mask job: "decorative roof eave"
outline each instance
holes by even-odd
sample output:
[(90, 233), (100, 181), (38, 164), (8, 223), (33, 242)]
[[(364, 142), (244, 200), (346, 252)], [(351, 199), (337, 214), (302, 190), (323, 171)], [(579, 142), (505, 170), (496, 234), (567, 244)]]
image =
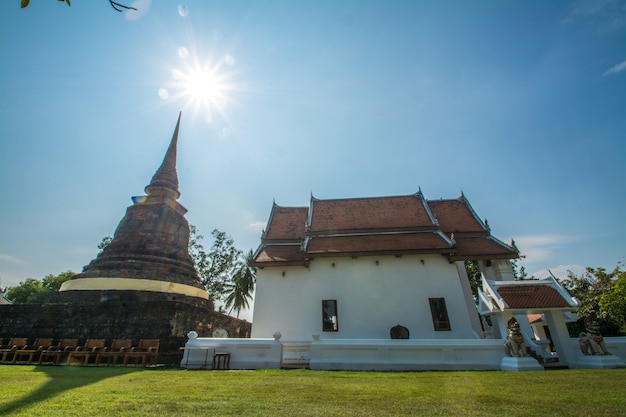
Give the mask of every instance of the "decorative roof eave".
[[(272, 226), (273, 220), (274, 222), (275, 213), (282, 209), (295, 209), (293, 210), (301, 209), (305, 209), (305, 207), (297, 206), (284, 206), (278, 205), (274, 198), (273, 200), (272, 209), (271, 209), (269, 217), (265, 227), (261, 235), (261, 239), (262, 243), (272, 240), (267, 238)], [(300, 242), (302, 239), (289, 239), (283, 241), (290, 243)]]
[(481, 272), (482, 289), (479, 289), (479, 297), (483, 310), (487, 310), (488, 312), (503, 311), (509, 308), (505, 301), (499, 296), (495, 290), (494, 286), (495, 281), (487, 280)]
[(313, 252), (309, 252), (309, 245), (312, 240), (318, 238), (322, 239), (343, 238), (347, 238), (397, 236), (437, 235), (448, 246), (429, 249), (384, 250), (360, 251), (337, 251), (332, 253), (344, 253), (349, 254), (357, 252), (375, 253), (390, 252), (395, 252), (430, 253), (435, 253), (450, 254), (456, 251), (455, 242), (438, 229), (434, 230), (430, 229), (417, 231), (412, 230), (373, 232), (340, 233), (307, 235), (302, 242), (301, 252), (306, 253), (327, 253), (317, 251)]
[(458, 199), (460, 201), (464, 203), (468, 208), (470, 212), (474, 218), (478, 223), (485, 231), (489, 232), (490, 230), (489, 226), (479, 217), (473, 208), (468, 199), (467, 199), (462, 190), (461, 195)]
[(506, 260), (511, 259), (518, 258), (518, 255), (514, 256), (503, 254), (494, 254), (472, 255), (458, 255), (455, 253), (448, 255), (449, 260), (452, 262), (463, 261), (486, 260)]
[(351, 257), (353, 258), (365, 256), (399, 256), (408, 255), (431, 254), (440, 254), (448, 257), (450, 251), (455, 250), (451, 248), (452, 249), (435, 249), (413, 250), (385, 250), (363, 251), (339, 251), (317, 252), (306, 252), (307, 257), (311, 259), (315, 258), (332, 257)]
[(409, 234), (426, 232), (424, 233), (438, 233), (445, 237), (436, 225), (432, 226), (408, 227), (403, 227), (379, 229), (345, 229), (322, 231), (316, 231), (313, 233), (307, 230), (307, 237), (326, 237), (353, 236), (376, 235)]
[(280, 261), (255, 262), (253, 261), (248, 263), (248, 265), (253, 267), (262, 269), (266, 267), (289, 266), (299, 266), (308, 267), (310, 262), (308, 258), (300, 260)]
[[(251, 260), (247, 264), (254, 267), (279, 266), (308, 266), (309, 258), (303, 255), (300, 250), (300, 242), (293, 243), (285, 242), (275, 243), (277, 242), (269, 244), (261, 244), (254, 253)], [(271, 249), (276, 248), (292, 248), (300, 255), (293, 256), (289, 259), (277, 259), (275, 258), (263, 260), (258, 260), (261, 255)]]
[(519, 252), (518, 248), (514, 245), (509, 245), (503, 242), (492, 235), (488, 235), (488, 239), (499, 245), (505, 249), (515, 253), (515, 258), (519, 258)]
[(420, 200), (424, 209), (432, 224), (436, 227), (440, 226), (439, 225), (438, 219), (435, 217), (430, 208), (426, 199), (425, 199), (420, 186), (417, 193), (416, 191), (416, 193), (412, 195), (419, 200)]
[(262, 242), (264, 241), (268, 233), (272, 223), (274, 216), (274, 214), (279, 207), (280, 209), (280, 206), (276, 204), (275, 198), (274, 200), (273, 198), (272, 208), (265, 228), (262, 232), (261, 238)]
[(305, 226), (305, 231), (307, 234), (310, 229), (312, 223), (313, 211), (315, 203), (320, 200), (315, 197), (314, 196), (312, 192), (311, 193), (309, 207), (309, 209), (307, 219)]

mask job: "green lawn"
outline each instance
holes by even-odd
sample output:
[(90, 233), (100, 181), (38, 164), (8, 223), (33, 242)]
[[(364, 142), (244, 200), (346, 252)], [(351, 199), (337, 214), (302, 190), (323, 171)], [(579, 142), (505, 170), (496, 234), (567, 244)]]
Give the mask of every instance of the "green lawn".
[(626, 416), (626, 369), (606, 370), (566, 370), (535, 372), (417, 372), (395, 373), (365, 372), (333, 372), (304, 370), (210, 371), (156, 370), (136, 368), (98, 368), (0, 365), (0, 416), (194, 416), (198, 415), (217, 416), (487, 416)]

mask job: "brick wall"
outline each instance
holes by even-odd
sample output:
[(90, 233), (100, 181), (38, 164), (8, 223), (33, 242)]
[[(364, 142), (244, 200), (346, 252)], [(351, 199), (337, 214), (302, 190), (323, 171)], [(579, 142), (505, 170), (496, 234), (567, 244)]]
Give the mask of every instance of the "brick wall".
[(61, 303), (0, 305), (0, 338), (27, 337), (31, 341), (38, 337), (59, 339), (64, 338), (78, 338), (80, 344), (89, 338), (105, 338), (109, 344), (113, 339), (131, 339), (136, 343), (141, 339), (160, 339), (159, 363), (164, 363), (169, 366), (178, 366), (182, 355), (181, 349), (187, 340), (186, 334), (191, 330), (195, 330), (200, 337), (211, 336), (212, 329), (219, 327), (226, 329), (231, 337), (250, 337), (251, 323), (215, 312), (210, 305), (199, 305), (184, 299), (172, 300), (125, 300), (121, 297), (110, 297), (106, 300), (75, 303)]

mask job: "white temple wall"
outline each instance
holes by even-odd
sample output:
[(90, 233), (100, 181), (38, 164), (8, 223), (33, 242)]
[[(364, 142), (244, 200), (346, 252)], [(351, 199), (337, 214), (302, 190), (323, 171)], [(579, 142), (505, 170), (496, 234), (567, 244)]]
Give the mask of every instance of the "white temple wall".
[[(269, 337), (278, 330), (282, 335), (282, 341), (311, 341), (312, 335), (320, 335), (320, 339), (390, 339), (389, 329), (398, 324), (409, 328), (411, 339), (474, 339), (479, 337), (474, 328), (480, 324), (471, 320), (477, 315), (472, 302), (468, 302), (457, 266), (439, 254), (431, 255), (417, 255), (346, 258), (325, 258), (312, 260), (308, 269), (302, 266), (282, 267), (268, 267), (257, 270), (257, 281), (252, 330), (252, 338)], [(428, 298), (444, 298), (451, 327), (451, 331), (435, 331)], [(338, 313), (338, 332), (322, 331), (322, 300), (336, 300)]]

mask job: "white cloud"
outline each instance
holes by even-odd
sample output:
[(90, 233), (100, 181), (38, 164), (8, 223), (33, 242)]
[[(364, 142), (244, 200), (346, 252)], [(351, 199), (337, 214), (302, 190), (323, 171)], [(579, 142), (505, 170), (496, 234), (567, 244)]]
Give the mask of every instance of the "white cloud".
[(569, 270), (573, 273), (578, 276), (582, 275), (586, 270), (585, 266), (574, 264), (569, 265), (560, 265), (546, 269), (542, 269), (528, 274), (540, 279), (546, 278), (550, 276), (550, 271), (556, 278), (563, 279), (567, 278)]
[(265, 229), (266, 225), (266, 222), (258, 221), (248, 224), (248, 229), (252, 230), (256, 232), (261, 232)]
[(12, 255), (4, 254), (0, 254), (0, 262), (4, 262), (9, 263), (16, 265), (24, 265), (27, 263), (26, 262)]
[(626, 8), (621, 0), (576, 0), (571, 5), (570, 13), (562, 22), (566, 24), (574, 24), (580, 22), (591, 22), (597, 26), (602, 31), (613, 31), (622, 28), (626, 23)]
[(519, 248), (521, 254), (526, 256), (526, 263), (532, 263), (548, 260), (553, 257), (553, 251), (571, 242), (578, 240), (579, 238), (572, 236), (570, 236), (551, 234), (545, 235), (530, 235), (517, 237), (514, 239), (517, 247)]
[(605, 76), (613, 74), (616, 74), (626, 70), (626, 60), (623, 61), (615, 65), (606, 71), (603, 75)]

